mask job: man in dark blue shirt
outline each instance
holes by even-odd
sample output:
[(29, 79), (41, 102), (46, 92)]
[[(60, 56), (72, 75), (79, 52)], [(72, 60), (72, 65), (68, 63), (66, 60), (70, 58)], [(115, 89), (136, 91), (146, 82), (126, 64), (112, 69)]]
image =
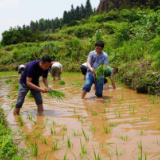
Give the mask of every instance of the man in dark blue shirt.
[(42, 76), (43, 82), (48, 89), (51, 90), (51, 86), (49, 84), (47, 79), (48, 73), (48, 68), (50, 67), (51, 63), (51, 59), (49, 56), (45, 55), (46, 56), (43, 56), (41, 60), (39, 60), (31, 61), (26, 67), (20, 79), (20, 83), (17, 100), (14, 110), (13, 114), (15, 115), (19, 115), (20, 113), (20, 109), (22, 106), (24, 102), (25, 97), (27, 94), (29, 90), (30, 90), (36, 102), (39, 116), (43, 115), (43, 103), (41, 93), (47, 93), (47, 90), (39, 86), (39, 77)]

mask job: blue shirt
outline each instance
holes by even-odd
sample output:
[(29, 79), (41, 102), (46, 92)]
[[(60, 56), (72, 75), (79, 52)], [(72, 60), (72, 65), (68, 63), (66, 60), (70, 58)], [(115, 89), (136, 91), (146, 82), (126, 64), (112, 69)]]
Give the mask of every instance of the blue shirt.
[(32, 83), (36, 85), (39, 85), (39, 77), (42, 76), (44, 77), (42, 78), (47, 78), (48, 74), (48, 68), (47, 70), (43, 70), (43, 69), (39, 67), (39, 64), (40, 60), (37, 60), (29, 62), (24, 70), (24, 71), (21, 76), (20, 80), (20, 84), (26, 84), (26, 78), (29, 77), (27, 78), (32, 78)]
[[(101, 54), (97, 55), (96, 52), (97, 51), (92, 51), (91, 53), (90, 51), (87, 61), (91, 60), (91, 67), (96, 70), (97, 69), (99, 65), (103, 64), (108, 65), (109, 63), (108, 55), (103, 51), (102, 50)], [(89, 70), (88, 68), (88, 72), (92, 72)]]

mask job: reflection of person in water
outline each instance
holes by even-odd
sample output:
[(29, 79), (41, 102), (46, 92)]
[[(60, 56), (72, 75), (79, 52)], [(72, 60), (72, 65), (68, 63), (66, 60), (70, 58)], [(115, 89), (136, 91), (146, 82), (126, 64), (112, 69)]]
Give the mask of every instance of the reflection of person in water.
[(29, 63), (27, 65), (24, 71), (21, 76), (20, 80), (20, 84), (18, 94), (16, 105), (13, 113), (14, 115), (18, 115), (20, 114), (20, 110), (24, 102), (25, 97), (27, 94), (29, 90), (30, 90), (36, 102), (39, 116), (43, 115), (43, 103), (41, 93), (47, 93), (47, 90), (39, 86), (39, 77), (42, 76), (44, 85), (50, 90), (51, 90), (51, 86), (49, 84), (47, 80), (48, 72), (48, 68), (50, 67), (51, 63), (51, 59), (49, 56), (45, 55), (46, 56), (43, 56), (41, 60), (38, 60), (32, 61)]
[(22, 65), (19, 65), (18, 75), (22, 73), (23, 73), (24, 69), (25, 69), (25, 65), (21, 64)]

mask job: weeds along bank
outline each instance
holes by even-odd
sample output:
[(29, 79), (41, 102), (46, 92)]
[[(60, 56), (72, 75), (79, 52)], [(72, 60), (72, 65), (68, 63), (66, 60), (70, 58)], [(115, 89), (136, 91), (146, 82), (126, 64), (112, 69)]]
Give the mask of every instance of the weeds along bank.
[(104, 50), (109, 56), (110, 66), (118, 66), (120, 71), (116, 78), (131, 88), (143, 93), (158, 94), (159, 92), (160, 77), (159, 70), (160, 65), (159, 61), (160, 57), (160, 10), (156, 10), (135, 8), (130, 10), (126, 9), (119, 11), (111, 11), (107, 13), (100, 14), (92, 16), (88, 19), (84, 19), (75, 23), (71, 26), (65, 25), (61, 30), (57, 29), (54, 34), (43, 35), (45, 42), (25, 43), (7, 46), (1, 46), (0, 53), (1, 60), (0, 61), (0, 71), (9, 70), (17, 70), (19, 63), (26, 63), (33, 60), (41, 58), (44, 54), (48, 54), (54, 59), (60, 61), (64, 66), (65, 71), (73, 71), (77, 72), (80, 71), (80, 65), (85, 62), (90, 51), (94, 49), (94, 45), (97, 40), (101, 40), (105, 42), (105, 46)]
[(6, 159), (15, 160), (22, 160), (23, 158), (22, 151), (22, 149), (20, 153), (20, 150), (18, 150), (17, 146), (13, 141), (13, 131), (11, 131), (10, 126), (9, 128), (8, 123), (4, 114), (4, 112), (2, 108), (0, 106), (0, 159), (5, 160), (5, 159), (8, 160)]

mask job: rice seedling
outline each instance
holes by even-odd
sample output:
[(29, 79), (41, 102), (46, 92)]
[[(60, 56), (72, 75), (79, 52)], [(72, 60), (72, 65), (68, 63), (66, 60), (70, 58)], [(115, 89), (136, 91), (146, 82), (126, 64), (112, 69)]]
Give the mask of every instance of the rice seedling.
[(132, 108), (132, 106), (130, 105), (128, 106), (126, 107), (128, 108)]
[(65, 81), (61, 80), (59, 83), (59, 85), (64, 85), (65, 83)]
[[(48, 154), (45, 156), (45, 160), (48, 160)], [(51, 160), (51, 158), (49, 159), (50, 160)]]
[(139, 140), (137, 143), (138, 143), (138, 146), (141, 152), (140, 156), (138, 153), (138, 160), (142, 160), (142, 155), (143, 157), (142, 152), (143, 152), (142, 149), (143, 151), (142, 142), (141, 140), (139, 144)]
[(52, 151), (53, 151), (58, 149), (58, 145), (59, 141), (55, 141), (57, 142), (53, 142)]
[(77, 131), (77, 134), (72, 128), (73, 132), (72, 135), (77, 136), (81, 136), (82, 134), (82, 132)]
[(41, 140), (43, 143), (47, 145), (48, 143), (46, 138), (42, 137)]
[(111, 127), (116, 127), (118, 125), (115, 121), (115, 123), (111, 122), (108, 122), (108, 125)]
[(7, 84), (12, 82), (12, 80), (11, 79), (7, 79), (5, 82), (6, 84), (7, 82)]
[(109, 108), (107, 111), (104, 107), (104, 112), (102, 113), (108, 113), (109, 112)]
[(102, 148), (105, 146), (107, 146), (114, 147), (110, 144), (115, 144), (113, 143), (107, 143), (103, 144), (103, 141), (101, 144), (99, 141), (99, 147)]
[(134, 106), (133, 109), (129, 112), (132, 114), (134, 114), (135, 110), (134, 112)]
[(98, 112), (95, 111), (91, 111), (91, 114), (94, 116), (98, 115)]
[(51, 125), (50, 130), (52, 136), (54, 132), (53, 133), (53, 129)]
[(148, 116), (144, 117), (141, 117), (142, 121), (147, 121), (148, 120)]
[(29, 144), (27, 144), (29, 149), (30, 149), (31, 153), (34, 157), (37, 157), (38, 155), (38, 145), (36, 139), (33, 144), (31, 141), (31, 139)]
[(16, 105), (12, 103), (10, 107), (11, 107), (10, 112)]
[(62, 138), (64, 141), (64, 134), (63, 132)]
[(86, 135), (84, 130), (83, 129), (82, 127), (82, 132), (86, 141), (89, 141), (89, 136)]
[(102, 116), (102, 120), (105, 121), (109, 118), (107, 117), (106, 115), (104, 119)]
[(67, 160), (66, 156), (67, 158), (68, 147), (64, 156), (63, 160)]
[(83, 85), (83, 83), (71, 83), (73, 84), (69, 84), (75, 87), (82, 87)]
[(7, 95), (8, 98), (13, 98), (17, 97), (17, 95)]
[(67, 134), (67, 144), (68, 148), (72, 147), (73, 144), (72, 143), (70, 140), (70, 138)]
[(107, 103), (105, 101), (104, 106), (105, 107), (107, 107)]
[(151, 111), (151, 108), (148, 108), (149, 112)]
[(40, 133), (34, 133), (35, 137), (36, 138), (41, 139), (42, 133), (41, 132), (43, 131), (38, 132)]
[(33, 96), (31, 92), (29, 92), (27, 97), (29, 98), (33, 98)]
[(108, 103), (111, 103), (111, 98), (109, 98)]
[(89, 130), (95, 132), (97, 127), (98, 126), (90, 126)]
[(116, 148), (115, 155), (119, 156), (117, 155), (122, 155), (122, 154), (125, 150), (125, 149), (121, 151), (118, 151), (117, 146), (116, 144)]
[(160, 130), (160, 127), (157, 127), (155, 126), (156, 129)]
[(63, 124), (62, 129), (65, 131), (67, 131), (67, 127), (64, 125)]
[(128, 135), (124, 136), (123, 137), (123, 133), (121, 136), (118, 132), (119, 138), (120, 139), (121, 139), (125, 141), (127, 141), (129, 137)]
[(80, 116), (78, 114), (77, 118), (80, 119)]
[(48, 95), (51, 97), (56, 99), (57, 100), (63, 100), (65, 98), (65, 94), (63, 92), (55, 90), (46, 90), (48, 91)]
[(101, 159), (100, 151), (97, 156), (96, 153), (93, 147), (94, 157), (94, 159), (97, 160), (101, 160), (105, 158), (106, 157), (108, 156), (106, 156), (102, 158)]
[(30, 139), (30, 135), (28, 134), (24, 134), (23, 137), (23, 139), (28, 140)]
[(104, 131), (106, 134), (110, 132), (112, 128), (109, 128), (108, 130), (107, 126), (105, 127), (103, 123), (103, 127)]
[(119, 111), (118, 115), (117, 113), (115, 113), (116, 117), (121, 117), (122, 115)]
[(56, 123), (53, 118), (52, 124), (55, 125), (56, 125)]
[(145, 131), (146, 131), (148, 130), (144, 130), (143, 132), (142, 127), (141, 130), (139, 132), (142, 136)]
[(76, 111), (74, 107), (74, 114), (76, 114)]
[(21, 127), (22, 125), (23, 127), (24, 123), (23, 119), (21, 115), (18, 116), (18, 121), (20, 124)]
[(89, 158), (85, 155), (88, 149), (87, 148), (87, 143), (86, 146), (83, 145), (80, 137), (81, 150), (80, 155), (82, 155), (89, 160)]
[(135, 121), (125, 121), (128, 123), (132, 125)]

